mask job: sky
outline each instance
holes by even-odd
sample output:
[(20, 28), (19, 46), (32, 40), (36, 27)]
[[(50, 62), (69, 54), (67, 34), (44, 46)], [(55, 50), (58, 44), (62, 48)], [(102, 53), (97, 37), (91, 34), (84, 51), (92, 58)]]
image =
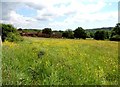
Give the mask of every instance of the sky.
[(12, 24), (17, 28), (23, 28), (32, 29), (30, 28), (39, 29), (48, 28), (52, 28), (52, 30), (63, 30), (70, 29), (74, 30), (78, 27), (82, 27), (84, 29), (88, 29), (106, 27), (114, 27), (118, 21), (118, 1), (120, 0), (1, 0), (0, 3), (0, 23), (8, 23)]

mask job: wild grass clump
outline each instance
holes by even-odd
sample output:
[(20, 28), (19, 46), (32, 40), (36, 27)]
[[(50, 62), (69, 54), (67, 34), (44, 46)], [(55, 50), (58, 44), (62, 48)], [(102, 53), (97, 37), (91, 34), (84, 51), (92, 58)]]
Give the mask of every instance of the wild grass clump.
[(38, 58), (42, 58), (43, 56), (44, 54), (45, 56), (45, 52), (43, 51), (39, 51), (38, 54)]

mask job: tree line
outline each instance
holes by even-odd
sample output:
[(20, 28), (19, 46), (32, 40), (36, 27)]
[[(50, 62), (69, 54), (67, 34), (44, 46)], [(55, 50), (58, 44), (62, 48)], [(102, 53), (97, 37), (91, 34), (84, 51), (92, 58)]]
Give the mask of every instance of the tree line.
[(92, 38), (96, 40), (103, 40), (107, 39), (113, 41), (120, 41), (120, 23), (117, 23), (115, 27), (113, 27), (113, 29), (108, 31), (102, 30), (97, 30), (94, 32), (90, 32), (86, 30), (81, 27), (76, 28), (75, 30), (69, 29), (68, 29), (64, 31), (58, 30), (60, 31), (54, 30), (54, 31), (50, 28), (45, 28), (41, 30), (35, 29), (21, 29), (23, 28), (16, 29), (13, 25), (9, 24), (0, 24), (0, 26), (2, 30), (2, 41), (3, 41), (7, 40), (12, 42), (15, 41), (21, 41), (24, 39), (20, 36), (27, 36), (38, 37), (42, 37), (53, 38), (51, 37), (60, 38), (76, 39), (81, 39)]

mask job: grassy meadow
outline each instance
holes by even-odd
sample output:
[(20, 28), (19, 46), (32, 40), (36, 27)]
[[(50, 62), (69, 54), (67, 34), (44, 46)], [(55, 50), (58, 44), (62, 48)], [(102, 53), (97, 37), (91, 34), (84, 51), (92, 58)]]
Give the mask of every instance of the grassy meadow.
[(3, 42), (2, 47), (2, 82), (5, 86), (7, 84), (18, 85), (69, 85), (113, 85), (118, 84), (118, 42), (110, 41), (105, 41), (89, 40), (69, 39), (60, 39), (40, 38), (24, 37), (25, 41), (16, 43), (12, 42), (6, 42), (8, 41)]

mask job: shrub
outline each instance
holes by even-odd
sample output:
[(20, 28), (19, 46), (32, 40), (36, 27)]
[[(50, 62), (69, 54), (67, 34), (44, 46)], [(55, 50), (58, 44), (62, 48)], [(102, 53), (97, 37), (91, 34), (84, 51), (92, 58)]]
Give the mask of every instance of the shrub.
[(22, 41), (23, 39), (17, 31), (17, 30), (13, 25), (9, 24), (0, 24), (0, 25), (2, 29), (2, 41), (5, 42), (3, 41), (7, 40), (11, 42), (16, 41)]
[(10, 32), (10, 34), (9, 32), (6, 38), (6, 40), (12, 42), (23, 41), (23, 39), (19, 34)]
[(112, 41), (120, 41), (120, 35), (115, 35), (109, 39)]

